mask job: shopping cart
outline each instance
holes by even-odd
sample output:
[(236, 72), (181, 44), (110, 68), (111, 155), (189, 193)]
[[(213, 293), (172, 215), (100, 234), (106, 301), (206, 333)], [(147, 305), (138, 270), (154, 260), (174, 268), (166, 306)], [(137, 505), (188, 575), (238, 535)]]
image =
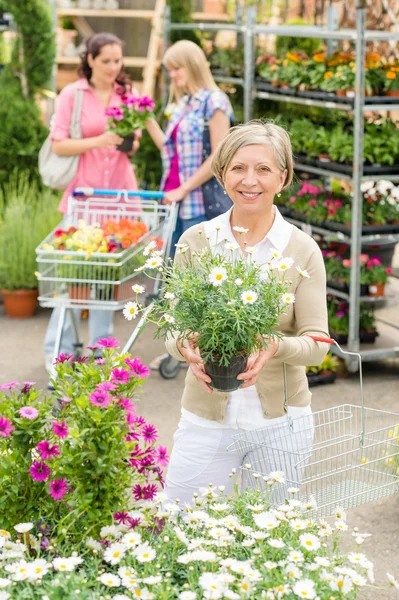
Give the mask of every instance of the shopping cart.
[[(352, 508), (399, 492), (399, 414), (366, 407), (364, 403), (361, 356), (356, 353), (343, 351), (335, 340), (312, 336), (313, 340), (335, 344), (342, 353), (357, 357), (359, 365), (360, 389), (360, 405), (346, 404), (315, 412), (311, 415), (295, 418), (288, 416), (283, 425), (272, 425), (232, 436), (235, 442), (228, 448), (240, 455), (242, 474), (246, 485), (259, 488), (260, 475), (268, 475), (273, 471), (284, 471), (285, 483), (278, 486), (272, 498), (273, 504), (278, 504), (290, 496), (289, 489), (296, 487), (299, 491), (295, 497), (305, 503), (316, 501), (317, 508), (312, 511), (313, 516), (328, 516), (334, 513), (336, 507)], [(284, 364), (285, 407), (289, 406), (286, 375)]]
[[(157, 296), (160, 282), (159, 278), (152, 280), (144, 277), (143, 273), (134, 271), (143, 264), (143, 249), (151, 241), (156, 238), (164, 256), (168, 256), (177, 215), (177, 205), (163, 205), (156, 202), (163, 197), (163, 192), (143, 191), (105, 190), (86, 188), (77, 188), (69, 199), (67, 214), (63, 220), (36, 249), (38, 269), (39, 301), (41, 306), (60, 309), (54, 353), (54, 358), (58, 355), (67, 311), (69, 310), (75, 337), (75, 350), (77, 355), (82, 347), (73, 309), (96, 309), (115, 311), (122, 309), (128, 300), (136, 300), (136, 295), (132, 290), (132, 284), (144, 284), (145, 292), (140, 298), (141, 303), (146, 303), (147, 307), (122, 351), (129, 351), (145, 322), (145, 316), (151, 308), (151, 301)], [(58, 229), (67, 229), (72, 226), (78, 227), (80, 219), (88, 225), (103, 224), (107, 221), (119, 222), (123, 219), (130, 222), (136, 221), (145, 225), (142, 229), (146, 231), (135, 244), (115, 252), (94, 252), (89, 256), (84, 252), (53, 249), (52, 243)]]

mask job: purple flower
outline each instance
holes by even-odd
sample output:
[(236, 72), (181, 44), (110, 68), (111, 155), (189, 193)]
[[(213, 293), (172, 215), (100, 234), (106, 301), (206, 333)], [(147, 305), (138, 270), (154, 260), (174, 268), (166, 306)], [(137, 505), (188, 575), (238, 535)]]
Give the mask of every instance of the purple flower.
[(115, 368), (111, 373), (111, 374), (113, 381), (115, 381), (119, 383), (128, 383), (130, 379), (130, 374), (128, 370)]
[(112, 397), (105, 391), (94, 391), (89, 397), (90, 402), (95, 406), (106, 407), (112, 402)]
[(71, 362), (76, 363), (84, 363), (88, 361), (89, 359), (89, 357), (85, 356), (80, 356), (78, 357), (77, 357)]
[(136, 501), (138, 501), (144, 498), (144, 495), (142, 486), (139, 484), (135, 484), (137, 485), (133, 488), (132, 493)]
[(106, 364), (106, 359), (104, 358), (97, 358), (96, 357), (95, 362), (97, 365)]
[(119, 121), (123, 119), (124, 114), (122, 109), (118, 107), (111, 107), (106, 109), (105, 110), (105, 115), (109, 117)]
[(67, 404), (71, 402), (73, 400), (70, 398), (65, 396), (61, 398), (61, 402), (64, 402), (62, 403)]
[(93, 346), (89, 345), (91, 346), (87, 346), (87, 350), (88, 349), (93, 352), (94, 352), (98, 349), (96, 345)]
[(149, 484), (145, 486), (142, 489), (143, 496), (145, 500), (152, 500), (155, 496), (157, 492), (157, 486), (154, 484)]
[(61, 353), (55, 360), (55, 364), (58, 364), (63, 363), (69, 361), (72, 357), (73, 355), (70, 353), (64, 354), (66, 353)]
[(108, 392), (112, 391), (116, 389), (116, 385), (114, 383), (107, 381), (101, 383), (96, 386), (96, 391), (107, 392)]
[(141, 521), (142, 520), (138, 517), (139, 518), (131, 518), (129, 519), (130, 527), (133, 528), (134, 528), (140, 525)]
[(126, 357), (125, 362), (134, 373), (136, 375), (140, 378), (144, 378), (149, 376), (150, 375), (150, 371), (148, 367), (143, 364), (137, 357), (132, 360)]
[(132, 106), (136, 104), (140, 101), (140, 98), (132, 96), (132, 95), (123, 94), (122, 96), (121, 94), (121, 101), (124, 105), (128, 106)]
[(134, 404), (130, 399), (126, 398), (121, 398), (118, 404), (122, 406), (124, 410), (129, 414), (127, 415), (132, 415), (134, 414), (136, 409)]
[(19, 413), (22, 418), (26, 418), (30, 420), (33, 420), (37, 418), (39, 414), (38, 410), (36, 408), (29, 406), (24, 406), (26, 407), (22, 407), (19, 409)]
[(42, 550), (44, 550), (48, 547), (50, 542), (48, 538), (47, 537), (43, 537), (40, 546)]
[(60, 438), (64, 438), (68, 436), (68, 429), (64, 420), (60, 423), (59, 423), (55, 421), (52, 424), (52, 428), (55, 435)]
[(130, 524), (130, 518), (128, 514), (128, 513), (121, 511), (123, 512), (118, 512), (113, 515), (115, 521), (119, 524)]
[(49, 442), (45, 440), (40, 442), (39, 442), (36, 447), (40, 455), (43, 460), (47, 460), (59, 455), (60, 453), (58, 445), (55, 445), (51, 446)]
[(142, 112), (146, 110), (150, 112), (152, 112), (155, 106), (155, 102), (152, 99), (147, 96), (143, 96), (140, 100), (138, 104), (138, 110)]
[(45, 481), (50, 476), (51, 472), (50, 468), (43, 462), (36, 461), (35, 460), (29, 470), (31, 475), (32, 479), (36, 481)]
[(0, 436), (6, 437), (10, 437), (11, 431), (15, 430), (15, 428), (10, 420), (4, 417), (0, 416)]
[(23, 388), (21, 389), (21, 393), (27, 394), (31, 388), (35, 385), (35, 382), (32, 382), (28, 381), (23, 383)]
[(167, 448), (163, 446), (159, 446), (156, 450), (156, 459), (158, 463), (159, 464), (164, 467), (168, 464), (169, 460), (169, 456), (167, 454)]
[(345, 312), (343, 311), (339, 311), (337, 312), (336, 313), (336, 317), (341, 318), (345, 316)]
[(49, 493), (55, 501), (60, 500), (64, 498), (68, 491), (68, 484), (67, 479), (61, 478), (59, 479), (54, 479), (49, 485), (50, 489)]
[(97, 341), (97, 347), (100, 348), (118, 348), (120, 343), (116, 338), (110, 336), (106, 338), (102, 338)]
[(1, 384), (0, 386), (0, 390), (4, 390), (11, 389), (19, 385), (19, 382), (15, 381), (4, 384)]
[(144, 439), (146, 443), (151, 443), (157, 440), (158, 434), (156, 427), (150, 424), (146, 424), (143, 429), (142, 433), (143, 439)]

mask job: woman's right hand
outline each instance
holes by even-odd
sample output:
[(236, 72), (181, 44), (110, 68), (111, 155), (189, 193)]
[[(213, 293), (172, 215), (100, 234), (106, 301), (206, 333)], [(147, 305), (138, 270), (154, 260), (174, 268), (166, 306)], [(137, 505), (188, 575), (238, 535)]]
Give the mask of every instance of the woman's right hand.
[(176, 343), (179, 351), (187, 362), (198, 382), (208, 393), (212, 393), (213, 389), (208, 385), (211, 381), (211, 379), (205, 372), (204, 364), (197, 346), (196, 343), (198, 336), (194, 336), (190, 339), (185, 339), (181, 344), (178, 340)]
[(104, 148), (110, 150), (115, 150), (117, 146), (123, 142), (123, 138), (111, 131), (106, 131), (103, 135), (97, 136), (96, 141), (96, 147), (100, 148)]

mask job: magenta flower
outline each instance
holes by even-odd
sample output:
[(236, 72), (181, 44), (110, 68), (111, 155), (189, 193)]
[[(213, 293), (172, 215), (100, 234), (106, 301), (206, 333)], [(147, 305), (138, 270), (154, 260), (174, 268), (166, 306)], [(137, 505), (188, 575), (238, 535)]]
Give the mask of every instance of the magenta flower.
[(134, 373), (136, 375), (140, 378), (144, 378), (149, 376), (150, 375), (150, 371), (148, 367), (143, 364), (137, 357), (132, 360), (126, 357), (125, 362)]
[(157, 493), (157, 486), (154, 484), (148, 484), (142, 488), (143, 498), (146, 500), (152, 500), (155, 496)]
[(118, 348), (120, 343), (116, 338), (110, 336), (106, 338), (102, 338), (97, 341), (97, 347), (100, 348)]
[(122, 109), (118, 107), (110, 107), (106, 109), (105, 110), (105, 115), (111, 118), (113, 118), (117, 120), (122, 120), (124, 115)]
[(121, 97), (121, 101), (124, 105), (128, 106), (132, 106), (140, 102), (140, 98), (132, 96), (132, 95), (123, 94)]
[(55, 421), (52, 424), (52, 428), (55, 435), (60, 438), (64, 438), (68, 436), (68, 429), (64, 420), (60, 423), (59, 423)]
[(156, 450), (156, 454), (155, 452), (157, 462), (161, 465), (161, 466), (166, 467), (169, 461), (169, 457), (167, 454), (167, 448), (163, 446), (159, 446)]
[(150, 424), (146, 424), (143, 429), (142, 432), (142, 436), (146, 443), (151, 443), (157, 440), (158, 434), (156, 427)]
[(30, 420), (33, 420), (37, 418), (39, 414), (38, 410), (36, 408), (29, 406), (24, 406), (26, 407), (22, 407), (19, 409), (19, 413), (22, 418), (26, 418)]
[(113, 381), (120, 383), (128, 383), (130, 379), (130, 374), (128, 370), (115, 368), (111, 373), (111, 374)]
[(31, 475), (32, 479), (36, 481), (45, 481), (50, 476), (51, 472), (50, 468), (43, 462), (36, 461), (35, 460), (29, 470)]
[(39, 442), (36, 447), (40, 455), (43, 460), (48, 460), (60, 454), (59, 447), (60, 446), (56, 445), (51, 446), (49, 442), (45, 440), (40, 442)]
[(67, 479), (61, 478), (59, 479), (54, 479), (49, 485), (50, 489), (49, 493), (56, 502), (64, 498), (68, 491), (68, 484)]
[(6, 437), (10, 437), (11, 431), (15, 430), (15, 428), (10, 420), (4, 417), (0, 416), (0, 436)]
[(95, 344), (94, 346), (90, 345), (86, 347), (88, 348), (86, 349), (88, 349), (93, 352), (95, 352), (97, 350), (97, 346)]
[(64, 354), (66, 353), (61, 353), (55, 360), (55, 364), (58, 364), (66, 362), (71, 358), (72, 358), (73, 355), (70, 353)]
[(152, 112), (155, 106), (155, 102), (150, 98), (147, 96), (143, 96), (139, 101), (138, 106), (138, 110), (142, 112), (146, 110), (150, 112)]
[(0, 390), (6, 390), (11, 389), (19, 385), (19, 382), (15, 381), (4, 384), (1, 384), (0, 386)]
[(112, 402), (112, 397), (105, 391), (94, 391), (89, 397), (90, 402), (95, 406), (106, 407)]
[(108, 392), (112, 391), (116, 389), (116, 385), (114, 383), (107, 381), (101, 383), (96, 386), (96, 391), (107, 392)]
[(121, 511), (123, 512), (120, 512), (114, 513), (113, 517), (115, 521), (119, 524), (130, 524), (130, 518), (128, 514), (128, 513)]
[(121, 399), (118, 404), (122, 406), (124, 410), (129, 414), (127, 415), (132, 415), (134, 414), (136, 409), (135, 405), (130, 399), (126, 398), (121, 398)]
[(86, 363), (89, 359), (89, 357), (87, 356), (78, 356), (71, 362), (78, 363)]
[(337, 311), (339, 312), (336, 312), (336, 317), (341, 318), (345, 316), (345, 312), (341, 311)]
[(27, 394), (31, 388), (35, 385), (36, 382), (32, 382), (28, 381), (23, 383), (23, 388), (21, 389), (21, 393)]
[(136, 501), (138, 501), (144, 498), (144, 495), (142, 486), (139, 484), (135, 484), (137, 485), (133, 488), (132, 493)]

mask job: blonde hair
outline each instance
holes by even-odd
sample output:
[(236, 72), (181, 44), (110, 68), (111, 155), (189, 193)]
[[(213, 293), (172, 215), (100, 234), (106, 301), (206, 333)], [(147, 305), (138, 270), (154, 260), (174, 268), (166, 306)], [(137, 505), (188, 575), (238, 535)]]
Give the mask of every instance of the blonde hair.
[(191, 41), (187, 40), (180, 40), (167, 49), (163, 58), (163, 64), (169, 69), (185, 68), (187, 73), (188, 81), (187, 90), (183, 90), (179, 89), (172, 83), (170, 88), (171, 100), (175, 99), (180, 100), (186, 93), (193, 94), (201, 88), (218, 91), (220, 91), (214, 80), (206, 57), (203, 51), (198, 45)]
[(214, 175), (222, 185), (228, 168), (237, 151), (246, 146), (258, 144), (270, 146), (273, 148), (275, 159), (280, 171), (288, 170), (287, 171), (283, 187), (286, 188), (291, 184), (293, 177), (293, 161), (291, 141), (289, 135), (285, 129), (277, 125), (275, 125), (273, 121), (253, 120), (245, 124), (241, 124), (231, 128), (227, 134), (220, 142), (213, 156), (212, 163), (212, 170)]

